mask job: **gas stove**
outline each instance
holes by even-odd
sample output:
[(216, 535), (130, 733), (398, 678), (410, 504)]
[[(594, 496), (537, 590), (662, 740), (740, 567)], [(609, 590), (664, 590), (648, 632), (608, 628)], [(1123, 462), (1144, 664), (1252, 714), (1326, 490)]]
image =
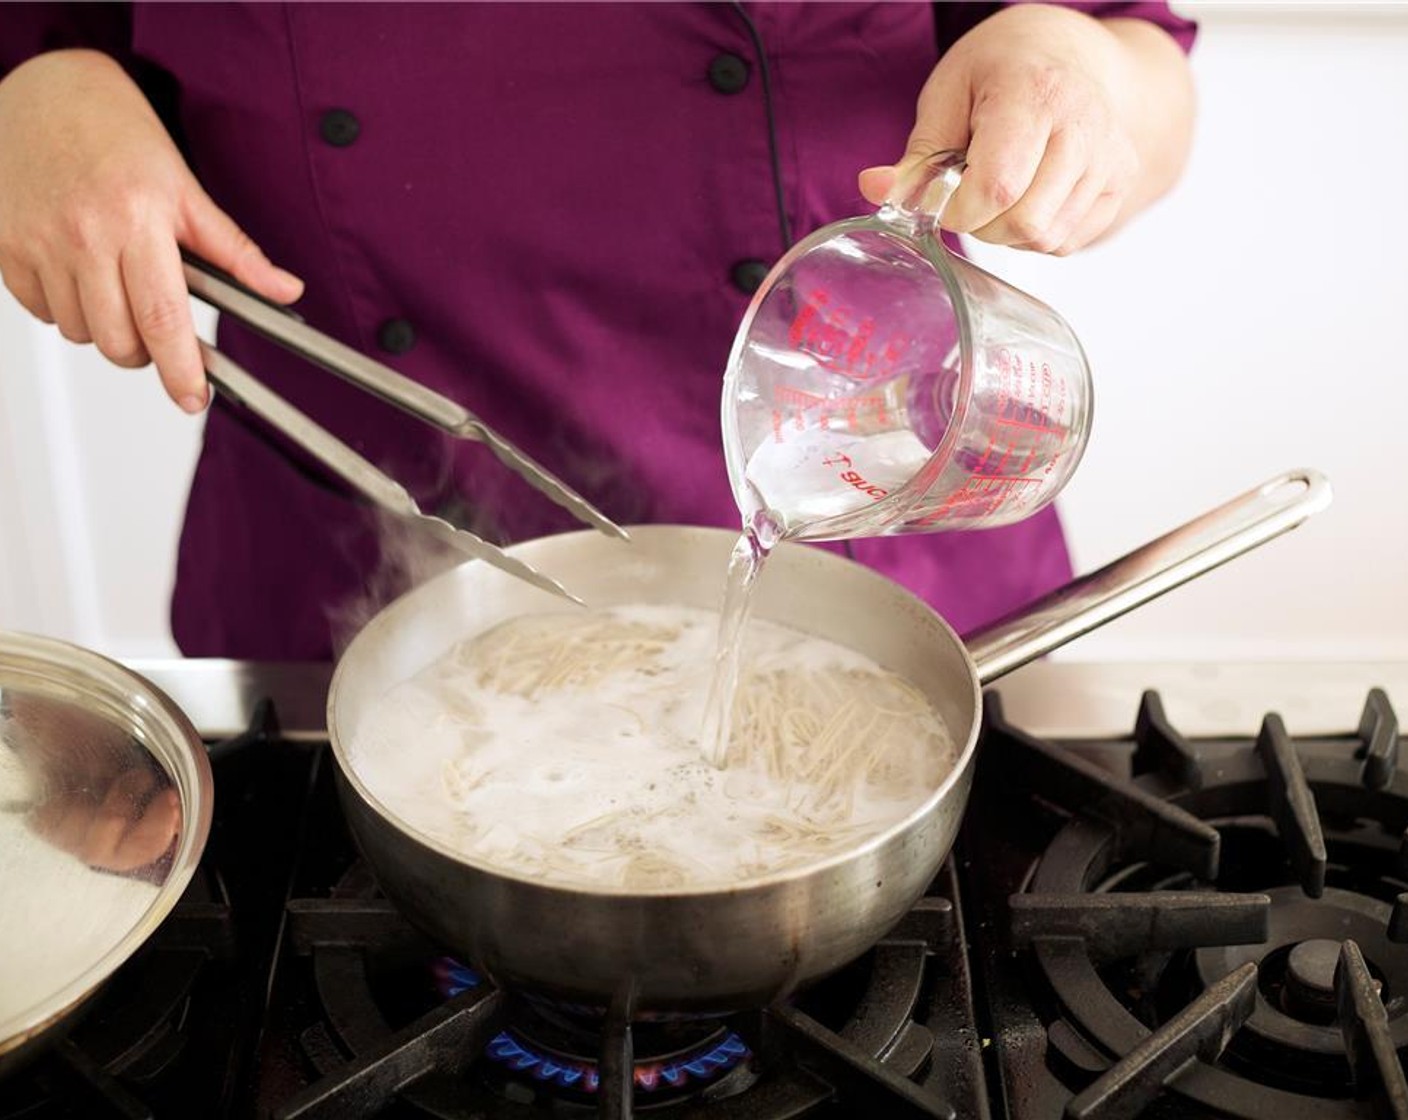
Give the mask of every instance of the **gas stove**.
[(1031, 665), (989, 692), (974, 794), (955, 853), (913, 912), (861, 959), (788, 1003), (725, 1019), (650, 1021), (614, 1035), (587, 1011), (499, 990), (421, 937), (385, 899), (346, 834), (331, 781), (322, 717), (327, 667), (190, 661), (134, 664), (187, 710), (210, 744), (217, 789), (215, 823), (201, 872), (159, 934), (101, 991), (63, 1041), (0, 1084), (0, 1120), (61, 1117), (512, 1118), (643, 1115), (684, 1120), (881, 1117), (1107, 1120), (1125, 1117), (1408, 1118), (1401, 1054), (1408, 1052), (1408, 767), (1393, 700), (1408, 706), (1408, 665)]

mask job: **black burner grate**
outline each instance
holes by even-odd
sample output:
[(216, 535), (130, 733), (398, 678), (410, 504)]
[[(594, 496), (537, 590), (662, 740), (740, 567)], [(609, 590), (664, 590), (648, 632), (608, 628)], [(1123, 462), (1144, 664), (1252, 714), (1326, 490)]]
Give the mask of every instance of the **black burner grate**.
[(278, 765), (271, 776), (245, 758), (254, 748), (272, 746), (278, 735), (271, 707), (260, 704), (248, 730), (238, 738), (209, 746), (221, 792), (205, 856), (193, 879), (161, 928), (72, 1018), (71, 1029), (0, 1086), (0, 1120), (163, 1120), (167, 1117), (231, 1114), (262, 1009), (249, 997), (251, 968), (260, 938), (259, 922), (241, 923), (242, 902), (257, 902), (260, 895), (281, 890), (275, 866), (247, 859), (285, 841), (284, 834), (266, 820), (242, 821), (224, 810), (227, 802), (247, 796), (255, 769), (276, 782), (288, 775), (287, 765)]
[[(290, 900), (287, 950), (280, 983), (301, 989), (308, 1017), (291, 1035), (314, 1082), (296, 1093), (271, 1099), (273, 1115), (284, 1120), (401, 1116), (464, 1118), (587, 1115), (624, 1118), (636, 1110), (663, 1120), (788, 1120), (803, 1117), (986, 1117), (981, 1068), (957, 913), (942, 892), (925, 898), (887, 939), (859, 962), (789, 1004), (723, 1020), (621, 1024), (586, 1020), (575, 1010), (538, 1004), (478, 981), (445, 998), (446, 967), (435, 949), (402, 920), (358, 861), (324, 895)], [(496, 1062), (496, 1047), (526, 1042), (559, 1056), (589, 1064), (595, 1085), (542, 1074), (541, 1061)], [(709, 1076), (669, 1079), (654, 1076), (660, 1068), (732, 1038), (743, 1052)], [(926, 1019), (948, 1027), (951, 1015), (967, 1025), (937, 1041)], [(952, 891), (952, 875), (946, 871), (935, 889)]]
[(93, 996), (65, 1039), (51, 1043), (34, 1061), (0, 1082), (0, 1120), (186, 1120), (191, 1117), (244, 1119), (255, 1115), (250, 1088), (258, 1044), (266, 1023), (268, 985), (295, 853), (299, 849), (317, 753), (282, 740), (271, 703), (257, 703), (248, 729), (236, 738), (209, 745), (217, 792), (209, 841), (195, 877), (162, 928)]
[(208, 871), (199, 873), (156, 937), (119, 971), (87, 1009), (80, 1009), (74, 1030), (7, 1083), (0, 1095), (0, 1120), (59, 1117), (135, 1120), (154, 1117), (152, 1101), (162, 1096), (162, 1080), (186, 1055), (191, 1039), (192, 1000), (209, 961), (229, 958), (233, 932), (227, 897), (218, 878)]
[[(1268, 715), (1255, 740), (1191, 742), (1169, 725), (1156, 694), (1146, 694), (1136, 722), (1134, 750), (1101, 742), (1054, 746), (1008, 725), (990, 697), (977, 794), (963, 843), (993, 862), (977, 891), (979, 913), (1006, 924), (1036, 999), (1034, 1008), (1001, 967), (1001, 954), (984, 950), (1004, 1092), (1012, 1116), (1105, 1120), (1148, 1115), (1340, 1120), (1385, 1114), (1408, 1119), (1400, 1052), (1408, 1050), (1408, 950), (1391, 936), (1404, 925), (1402, 838), (1408, 819), (1408, 775), (1397, 768), (1397, 722), (1384, 694), (1370, 695), (1356, 736), (1294, 741), (1276, 714)], [(990, 821), (1015, 822), (1025, 811), (1026, 823), (1002, 838)]]
[(1355, 727), (1342, 736), (1295, 737), (1274, 714), (1243, 739), (1188, 739), (1169, 723), (1156, 695), (1144, 697), (1130, 738), (1048, 743), (1009, 725), (990, 696), (975, 790), (956, 857), (902, 924), (861, 960), (790, 1003), (715, 1022), (617, 1024), (496, 990), (440, 957), (381, 897), (345, 832), (324, 753), (281, 741), (267, 705), (246, 735), (214, 749), (219, 794), (207, 860), (171, 921), (104, 989), (65, 1039), (0, 1085), (0, 1120), (111, 1120), (144, 1117), (533, 1120), (640, 1114), (663, 1120), (844, 1120), (938, 1116), (979, 1120), (1360, 1120), (1408, 1116), (1408, 789), (1398, 720), (1384, 693), (1372, 692)]

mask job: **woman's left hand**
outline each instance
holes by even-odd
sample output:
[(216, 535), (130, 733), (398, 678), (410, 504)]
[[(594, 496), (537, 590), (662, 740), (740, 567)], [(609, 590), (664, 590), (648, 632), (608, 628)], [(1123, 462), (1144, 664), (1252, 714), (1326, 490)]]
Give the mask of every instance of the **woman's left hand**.
[(942, 216), (942, 227), (993, 243), (1061, 255), (1088, 245), (1168, 189), (1177, 178), (1187, 155), (1193, 114), (1191, 81), (1183, 51), (1165, 31), (1141, 19), (1098, 20), (1066, 8), (1020, 3), (991, 16), (959, 39), (937, 64), (919, 97), (915, 124), (904, 156), (896, 166), (866, 169), (860, 176), (861, 193), (873, 204), (883, 202), (898, 180), (938, 151), (966, 148), (968, 168)]

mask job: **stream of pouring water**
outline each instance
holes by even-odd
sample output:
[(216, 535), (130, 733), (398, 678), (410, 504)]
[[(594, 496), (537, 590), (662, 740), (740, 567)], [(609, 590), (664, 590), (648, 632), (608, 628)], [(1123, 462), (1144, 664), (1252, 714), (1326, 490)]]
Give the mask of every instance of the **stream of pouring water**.
[(728, 568), (725, 594), (701, 737), (701, 752), (706, 762), (719, 769), (724, 767), (729, 743), (734, 703), (741, 669), (744, 630), (752, 608), (754, 588), (769, 555), (782, 535), (781, 522), (765, 509), (753, 516), (732, 550)]

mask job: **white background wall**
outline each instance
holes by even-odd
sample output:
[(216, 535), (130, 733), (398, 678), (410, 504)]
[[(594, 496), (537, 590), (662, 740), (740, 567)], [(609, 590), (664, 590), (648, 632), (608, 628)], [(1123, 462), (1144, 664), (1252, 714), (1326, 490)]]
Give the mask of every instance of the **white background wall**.
[(1088, 349), (1097, 380), (1096, 429), (1086, 459), (1063, 500), (1078, 564), (1091, 567), (1286, 466), (1315, 466), (1329, 473), (1337, 493), (1333, 507), (1290, 535), (1084, 640), (1069, 655), (1077, 657), (1408, 657), (1408, 466), (1399, 432), (1408, 411), (1408, 363), (1395, 332), (1408, 324), (1408, 5), (1219, 5), (1182, 4), (1203, 26), (1194, 57), (1201, 108), (1197, 145), (1184, 182), (1148, 218), (1086, 255), (1059, 260), (1009, 252), (983, 254), (988, 267), (1052, 303), (1069, 318)]
[[(977, 251), (986, 266), (1050, 302), (1070, 319), (1089, 351), (1097, 382), (1097, 424), (1090, 450), (1062, 503), (1079, 566), (1094, 566), (1288, 466), (1311, 465), (1329, 472), (1338, 493), (1334, 507), (1293, 534), (1079, 643), (1067, 656), (1081, 658), (1408, 657), (1408, 462), (1401, 433), (1408, 414), (1408, 367), (1397, 331), (1408, 325), (1408, 5), (1183, 5), (1204, 24), (1195, 62), (1203, 112), (1192, 166), (1176, 194), (1109, 244), (1061, 262), (1002, 250)], [(8, 299), (0, 300), (0, 627), (55, 634), (122, 656), (173, 653), (166, 622), (175, 540), (200, 428), (163, 399), (150, 371), (130, 374), (31, 325)]]

